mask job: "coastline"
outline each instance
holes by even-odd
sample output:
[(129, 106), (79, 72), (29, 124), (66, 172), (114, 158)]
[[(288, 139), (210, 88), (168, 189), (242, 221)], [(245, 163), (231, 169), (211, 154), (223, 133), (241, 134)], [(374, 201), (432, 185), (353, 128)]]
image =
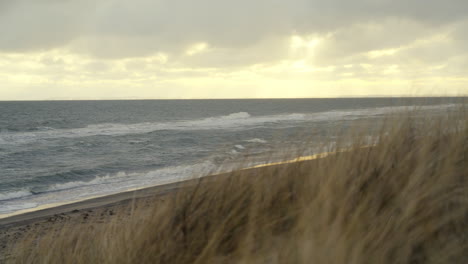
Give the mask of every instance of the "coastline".
[[(131, 263), (186, 263), (275, 262), (282, 263), (295, 262), (308, 263), (311, 259), (317, 262), (342, 263), (352, 258), (352, 262), (424, 262), (463, 263), (467, 257), (464, 247), (468, 230), (465, 225), (467, 213), (464, 174), (467, 163), (460, 162), (465, 157), (467, 132), (463, 119), (454, 116), (425, 119), (413, 118), (387, 119), (377, 133), (375, 142), (367, 133), (357, 134), (350, 132), (322, 147), (322, 151), (338, 148), (335, 152), (324, 152), (304, 157), (283, 148), (284, 153), (281, 163), (277, 157), (244, 161), (243, 166), (220, 167), (210, 173), (198, 173), (194, 170), (184, 170), (193, 176), (176, 182), (159, 182), (157, 186), (127, 185), (118, 193), (105, 195), (105, 185), (97, 185), (97, 196), (80, 199), (91, 193), (77, 189), (62, 196), (58, 193), (51, 192), (62, 204), (50, 204), (22, 213), (17, 211), (11, 216), (0, 219), (0, 263), (27, 262), (54, 263), (114, 263), (122, 260)], [(76, 201), (68, 202), (62, 197), (74, 197)], [(174, 179), (170, 176), (183, 174), (173, 173), (162, 179)]]
[(309, 156), (301, 156), (281, 162), (268, 163), (221, 173), (204, 176), (187, 180), (130, 190), (114, 194), (91, 198), (70, 203), (58, 205), (32, 211), (21, 213), (6, 217), (0, 219), (0, 262), (4, 259), (8, 259), (12, 253), (11, 251), (17, 242), (25, 239), (31, 234), (38, 233), (42, 233), (48, 230), (58, 230), (66, 224), (102, 224), (109, 223), (114, 220), (131, 217), (131, 211), (134, 205), (146, 207), (150, 204), (144, 201), (151, 201), (151, 207), (162, 205), (166, 199), (172, 198), (177, 194), (177, 190), (196, 186), (203, 179), (205, 185), (221, 177), (229, 177), (238, 172), (244, 172), (250, 175), (261, 175), (264, 169), (280, 169), (291, 164), (309, 162), (326, 157), (337, 152), (325, 152)]
[(154, 196), (164, 195), (177, 189), (183, 184), (187, 184), (188, 181), (181, 181), (183, 182), (178, 182), (143, 188), (141, 189), (122, 192), (114, 194), (91, 198), (66, 204), (60, 204), (56, 206), (50, 205), (52, 206), (46, 208), (12, 215), (0, 219), (0, 229), (21, 225), (26, 225), (54, 215), (63, 214), (78, 210), (84, 210), (111, 206), (125, 203), (135, 199), (139, 199)]
[[(48, 204), (34, 208), (23, 210), (9, 214), (5, 214), (3, 218), (0, 214), (0, 230), (11, 227), (29, 224), (51, 216), (67, 213), (78, 210), (84, 210), (126, 204), (135, 199), (163, 196), (179, 189), (185, 187), (195, 184), (202, 178), (207, 178), (227, 176), (233, 172), (223, 172), (223, 173), (208, 175), (196, 178), (152, 186), (133, 189), (113, 194), (88, 198), (63, 204)], [(326, 152), (308, 156), (301, 156), (294, 159), (286, 160), (281, 162), (267, 163), (239, 169), (234, 171), (239, 171), (256, 170), (267, 167), (278, 166), (299, 162), (308, 161), (326, 157), (334, 153), (330, 152)]]
[[(133, 204), (146, 206), (149, 204), (139, 203), (147, 199), (153, 201), (153, 206), (162, 202), (172, 194), (176, 194), (178, 189), (190, 186), (197, 183), (199, 179), (188, 180), (122, 192), (60, 205), (19, 214), (3, 218), (0, 218), (0, 263), (10, 258), (12, 254), (12, 250), (19, 241), (22, 241), (32, 234), (40, 234), (52, 230), (58, 231), (62, 227), (67, 224), (84, 224), (88, 223), (95, 224), (109, 223), (119, 217), (130, 217), (131, 215), (129, 208), (132, 208)], [(222, 174), (211, 176), (222, 176)]]
[(193, 179), (133, 190), (93, 198), (33, 211), (10, 216), (4, 218), (0, 218), (0, 262), (5, 259), (8, 259), (12, 254), (11, 250), (18, 241), (21, 241), (29, 235), (37, 232), (42, 233), (48, 230), (58, 230), (66, 224), (82, 224), (86, 223), (99, 224), (108, 223), (119, 217), (130, 217), (133, 204), (147, 206), (147, 203), (140, 203), (146, 200), (151, 202), (153, 207), (163, 203), (167, 199), (176, 194), (178, 189), (194, 187), (203, 179), (205, 185), (221, 177), (229, 177), (237, 172), (243, 171), (251, 175), (261, 174), (264, 169), (280, 169), (285, 166), (295, 163), (309, 162), (329, 155), (329, 153), (324, 153), (311, 156), (300, 157), (279, 163), (272, 163), (245, 168), (217, 174), (209, 175)]
[[(268, 262), (275, 258), (280, 262), (287, 262), (293, 258), (307, 264), (311, 257), (307, 253), (315, 250), (320, 254), (312, 257), (319, 261), (336, 260), (341, 263), (357, 252), (357, 263), (369, 261), (392, 263), (399, 259), (422, 261), (445, 259), (449, 262), (462, 262), (467, 257), (462, 245), (466, 240), (466, 207), (460, 201), (464, 196), (465, 187), (461, 172), (466, 171), (466, 164), (459, 162), (465, 155), (466, 128), (450, 130), (455, 122), (447, 124), (441, 122), (431, 123), (415, 131), (411, 120), (394, 127), (381, 135), (377, 144), (363, 145), (361, 140), (354, 141), (335, 152), (329, 152), (277, 162), (234, 170), (178, 182), (123, 192), (20, 215), (0, 221), (0, 262), (21, 258), (33, 260), (44, 259), (46, 263), (74, 262), (78, 263), (105, 262), (113, 263), (117, 259), (127, 259), (129, 263), (155, 263), (173, 261), (179, 263), (195, 262), (206, 263), (235, 262), (239, 260), (249, 262)], [(340, 257), (328, 259), (330, 246), (340, 245)], [(393, 250), (397, 255), (388, 256)]]

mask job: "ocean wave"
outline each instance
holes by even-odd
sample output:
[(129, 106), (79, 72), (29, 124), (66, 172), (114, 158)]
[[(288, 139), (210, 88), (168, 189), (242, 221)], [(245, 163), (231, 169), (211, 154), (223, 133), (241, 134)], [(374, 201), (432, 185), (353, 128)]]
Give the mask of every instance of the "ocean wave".
[(143, 172), (129, 172), (123, 171), (116, 173), (98, 176), (88, 181), (74, 181), (52, 184), (39, 190), (33, 195), (29, 192), (30, 197), (26, 197), (19, 199), (12, 198), (20, 195), (9, 195), (10, 199), (7, 201), (0, 201), (0, 214), (11, 213), (25, 209), (52, 204), (65, 204), (90, 198), (104, 196), (154, 186), (173, 183), (191, 179), (199, 178), (207, 175), (211, 175), (231, 170), (230, 168), (223, 167), (213, 161), (213, 156), (204, 161), (198, 163), (176, 166), (167, 167)]
[(128, 172), (122, 171), (117, 173), (98, 176), (91, 180), (87, 181), (73, 181), (53, 184), (39, 189), (32, 192), (24, 190), (0, 194), (0, 213), (9, 213), (42, 205), (58, 203), (67, 203), (82, 199), (86, 199), (98, 196), (109, 195), (126, 191), (159, 185), (173, 183), (196, 178), (220, 172), (220, 167), (210, 160), (205, 161), (193, 164), (168, 167), (144, 172)]
[(193, 176), (202, 176), (216, 168), (215, 164), (208, 160), (203, 162), (189, 165), (184, 165), (168, 167), (150, 171), (142, 172), (127, 172), (123, 171), (113, 174), (109, 174), (102, 176), (98, 176), (91, 180), (87, 181), (76, 181), (54, 184), (49, 186), (40, 191), (41, 195), (48, 192), (53, 192), (62, 191), (80, 188), (85, 188), (93, 186), (103, 186), (99, 188), (99, 192), (101, 192), (103, 188), (110, 188), (109, 191), (113, 188), (117, 190), (125, 189), (129, 187), (153, 185), (154, 184), (159, 184), (187, 179)]
[(267, 143), (267, 141), (263, 139), (259, 138), (254, 138), (252, 139), (244, 140), (245, 142), (254, 143), (259, 143), (263, 144)]
[(44, 189), (40, 191), (35, 192), (37, 193), (41, 193), (58, 191), (71, 189), (79, 187), (102, 184), (105, 183), (111, 179), (121, 178), (123, 174), (125, 177), (125, 173), (121, 172), (119, 173), (113, 177), (111, 175), (99, 176), (89, 181), (75, 181), (63, 183), (59, 183), (51, 185)]
[(93, 136), (116, 136), (134, 134), (144, 134), (156, 131), (169, 130), (178, 130), (182, 131), (199, 130), (230, 129), (240, 129), (251, 126), (260, 125), (273, 122), (296, 121), (305, 119), (305, 114), (292, 114), (265, 116), (252, 116), (246, 112), (240, 112), (224, 116), (210, 117), (202, 119), (167, 122), (157, 122), (153, 123), (149, 122), (130, 124), (108, 123), (89, 125), (87, 127), (71, 129), (50, 129), (42, 131), (7, 133), (0, 133), (0, 144), (24, 144), (33, 142), (39, 140), (43, 140), (59, 138), (77, 138)]
[(39, 205), (36, 203), (23, 203), (19, 204), (3, 204), (0, 208), (0, 214), (15, 212), (16, 211), (28, 209), (37, 207)]
[(46, 131), (55, 130), (53, 127), (41, 126), (36, 128), (35, 129), (35, 130), (42, 131)]
[(4, 193), (0, 193), (0, 201), (10, 200), (12, 199), (16, 199), (32, 195), (32, 192), (28, 190), (20, 190), (18, 191), (8, 192)]
[(226, 129), (235, 130), (239, 130), (271, 124), (294, 122), (321, 121), (329, 121), (350, 120), (373, 116), (405, 111), (413, 109), (428, 110), (438, 110), (457, 106), (454, 104), (448, 105), (431, 106), (413, 107), (406, 106), (398, 107), (387, 107), (360, 109), (342, 110), (312, 113), (292, 113), (275, 115), (253, 116), (246, 112), (233, 113), (225, 116), (219, 116), (193, 120), (187, 120), (168, 122), (148, 122), (132, 124), (108, 123), (88, 125), (87, 127), (71, 129), (49, 129), (41, 131), (28, 132), (0, 133), (0, 144), (21, 144), (30, 143), (39, 140), (43, 140), (61, 138), (77, 138), (95, 136), (119, 136), (133, 134), (144, 134), (157, 131), (168, 130), (190, 131), (197, 130), (222, 130)]

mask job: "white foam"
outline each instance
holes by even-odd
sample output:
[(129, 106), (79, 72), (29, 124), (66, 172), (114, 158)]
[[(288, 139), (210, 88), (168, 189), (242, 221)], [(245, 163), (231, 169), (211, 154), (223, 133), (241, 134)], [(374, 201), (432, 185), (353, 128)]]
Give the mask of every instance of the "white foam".
[(59, 129), (43, 131), (6, 133), (0, 133), (0, 144), (23, 144), (32, 142), (39, 140), (61, 138), (75, 138), (104, 135), (102, 136), (137, 134), (141, 134), (164, 130), (202, 130), (225, 129), (242, 129), (249, 126), (260, 125), (270, 122), (278, 122), (304, 119), (304, 114), (295, 114), (264, 116), (253, 117), (249, 114), (244, 112), (230, 114), (226, 116), (212, 117), (195, 120), (188, 120), (169, 122), (162, 122), (150, 123), (150, 122), (131, 124), (119, 124), (109, 123), (90, 125), (84, 128), (68, 129)]
[(17, 191), (2, 193), (0, 193), (0, 201), (15, 199), (32, 195), (32, 193), (28, 190), (23, 190), (25, 189)]
[(267, 141), (263, 139), (259, 138), (252, 138), (254, 139), (243, 140), (250, 143), (259, 143), (263, 144), (267, 143)]
[[(245, 112), (238, 112), (240, 113), (236, 113), (230, 114), (226, 116), (216, 117), (212, 119), (228, 119), (226, 120), (232, 119), (236, 119), (249, 118), (252, 116), (249, 113)], [(211, 119), (212, 118), (207, 118), (207, 120)]]
[(54, 128), (45, 126), (41, 127), (37, 127), (37, 130), (43, 131), (54, 130)]
[(116, 176), (112, 177), (111, 175), (106, 175), (101, 177), (97, 177), (92, 180), (88, 181), (75, 181), (64, 183), (55, 184), (51, 186), (49, 186), (46, 190), (46, 192), (54, 191), (58, 191), (62, 190), (71, 189), (78, 187), (82, 187), (87, 186), (100, 184), (104, 183), (108, 181), (112, 178), (113, 179), (122, 177), (119, 175), (124, 174), (124, 175), (126, 174), (121, 172), (116, 175)]
[(30, 192), (28, 197), (12, 193), (8, 195), (9, 200), (1, 201), (0, 212), (2, 214), (12, 213), (18, 211), (57, 203), (64, 204), (76, 201), (82, 199), (87, 199), (91, 197), (102, 196), (118, 193), (130, 190), (182, 181), (212, 174), (220, 172), (220, 168), (211, 161), (207, 160), (199, 163), (188, 165), (168, 167), (151, 171), (143, 172), (131, 172), (133, 173), (121, 172), (97, 177), (89, 181), (75, 181), (64, 183), (51, 185), (42, 192), (32, 196)]
[(25, 132), (14, 132), (0, 133), (0, 144), (21, 144), (33, 142), (39, 140), (61, 138), (77, 138), (93, 136), (114, 136), (134, 134), (142, 134), (164, 130), (177, 130), (181, 131), (200, 130), (210, 130), (219, 129), (240, 130), (272, 124), (294, 122), (321, 121), (328, 121), (351, 120), (385, 114), (405, 111), (414, 109), (427, 110), (439, 110), (458, 106), (454, 104), (447, 105), (413, 107), (409, 106), (393, 107), (387, 107), (360, 109), (332, 111), (313, 113), (300, 113), (258, 116), (252, 116), (248, 113), (244, 112), (234, 113), (229, 115), (193, 120), (186, 120), (170, 122), (148, 122), (132, 124), (119, 124), (109, 123), (90, 125), (84, 128), (66, 129), (49, 129), (45, 131)]
[(240, 145), (235, 145), (235, 148), (242, 150), (246, 149), (245, 148), (244, 146)]
[(129, 188), (129, 186), (135, 187), (138, 186), (149, 186), (162, 183), (175, 182), (189, 178), (195, 175), (205, 175), (217, 168), (217, 166), (211, 161), (208, 160), (203, 162), (190, 165), (173, 166), (145, 172), (133, 172), (129, 173), (121, 171), (115, 174), (109, 174), (97, 177), (89, 181), (76, 181), (58, 184), (55, 184), (46, 189), (46, 192), (69, 191), (72, 189), (88, 190), (87, 191), (93, 190), (99, 193), (106, 192), (118, 192)]
[(0, 208), (0, 214), (1, 214), (23, 210), (28, 209), (35, 208), (39, 205), (36, 203), (23, 203), (19, 204), (19, 203), (17, 204), (10, 204), (12, 205), (2, 204), (2, 206)]

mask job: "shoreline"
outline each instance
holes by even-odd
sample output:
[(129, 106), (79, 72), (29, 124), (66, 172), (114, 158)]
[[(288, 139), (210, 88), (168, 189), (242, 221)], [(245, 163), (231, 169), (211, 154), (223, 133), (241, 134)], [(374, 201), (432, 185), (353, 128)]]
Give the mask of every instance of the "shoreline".
[(243, 171), (252, 175), (261, 174), (264, 169), (277, 169), (295, 163), (309, 162), (330, 155), (324, 153), (306, 157), (300, 157), (280, 163), (273, 163), (235, 170), (223, 173), (209, 175), (197, 178), (133, 190), (112, 194), (71, 203), (33, 211), (2, 218), (0, 218), (0, 262), (9, 258), (15, 254), (12, 250), (18, 242), (23, 240), (32, 234), (39, 234), (53, 230), (57, 231), (66, 224), (94, 224), (99, 225), (109, 223), (115, 220), (124, 219), (131, 216), (131, 211), (142, 206), (145, 208), (158, 206), (164, 203), (168, 199), (175, 196), (178, 190), (188, 188), (195, 187), (202, 179), (204, 184), (208, 184), (221, 177), (229, 177), (233, 175), (237, 172)]
[(237, 171), (256, 170), (267, 167), (279, 166), (293, 163), (313, 160), (328, 157), (333, 152), (325, 152), (308, 156), (302, 156), (292, 159), (280, 162), (276, 162), (257, 165), (250, 167), (242, 168), (228, 172), (224, 172), (170, 183), (165, 183), (158, 185), (133, 189), (113, 194), (91, 197), (76, 201), (65, 203), (46, 204), (38, 207), (22, 210), (7, 214), (3, 218), (0, 214), (0, 229), (7, 229), (12, 227), (30, 224), (55, 215), (70, 213), (71, 211), (102, 208), (125, 203), (135, 199), (162, 196), (173, 192), (181, 188), (196, 184), (200, 179), (205, 178), (220, 177), (227, 176), (233, 172)]
[[(3, 224), (10, 222), (12, 222), (7, 219), (18, 218), (24, 218), (25, 215), (30, 215), (41, 212), (51, 211), (55, 209), (59, 209), (64, 208), (59, 211), (65, 211), (69, 208), (75, 207), (82, 207), (87, 203), (96, 205), (95, 207), (103, 206), (107, 203), (112, 204), (117, 203), (124, 200), (132, 198), (140, 198), (144, 197), (144, 193), (149, 192), (149, 189), (155, 189), (167, 187), (174, 185), (178, 183), (182, 183), (186, 181), (178, 181), (180, 182), (165, 183), (158, 185), (128, 190), (112, 194), (108, 194), (100, 196), (93, 196), (79, 200), (61, 203), (57, 203), (45, 204), (37, 207), (25, 209), (10, 213), (0, 215), (0, 229)], [(121, 198), (119, 199), (119, 195)]]

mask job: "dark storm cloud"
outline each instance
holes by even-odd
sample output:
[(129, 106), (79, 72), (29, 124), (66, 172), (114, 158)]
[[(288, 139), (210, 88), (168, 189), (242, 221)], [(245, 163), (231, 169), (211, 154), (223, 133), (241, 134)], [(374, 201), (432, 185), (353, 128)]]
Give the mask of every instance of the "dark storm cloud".
[[(217, 0), (201, 0), (197, 1), (179, 0), (137, 0), (133, 1), (115, 0), (18, 0), (0, 0), (0, 50), (5, 52), (18, 51), (33, 51), (65, 46), (71, 43), (75, 50), (89, 53), (95, 56), (115, 58), (143, 56), (157, 52), (178, 53), (194, 42), (206, 42), (231, 56), (233, 51), (252, 47), (266, 39), (276, 39), (293, 34), (303, 34), (332, 35), (328, 40), (330, 46), (323, 52), (322, 60), (351, 55), (357, 52), (403, 45), (418, 38), (467, 18), (468, 8), (468, 1), (464, 0), (443, 1), (437, 0), (330, 0), (326, 1), (320, 0), (239, 0), (235, 1)], [(265, 56), (261, 55), (245, 58), (245, 61), (260, 60)], [(455, 33), (457, 38), (462, 33)]]

